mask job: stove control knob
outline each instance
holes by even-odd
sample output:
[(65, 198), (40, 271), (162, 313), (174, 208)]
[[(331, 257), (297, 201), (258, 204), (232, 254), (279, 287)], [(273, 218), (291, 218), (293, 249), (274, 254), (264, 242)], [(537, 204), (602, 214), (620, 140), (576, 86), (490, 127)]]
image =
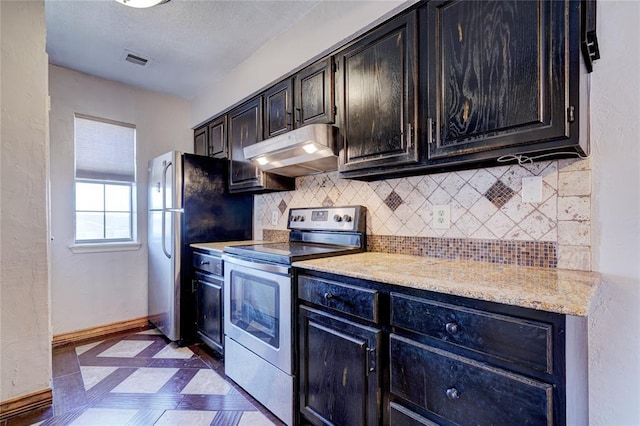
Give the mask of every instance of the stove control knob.
[(291, 222), (293, 222), (297, 221), (297, 216), (292, 215), (291, 218)]
[(298, 215), (298, 219), (300, 222), (304, 222), (305, 220), (305, 216), (301, 215), (299, 217)]
[(352, 221), (352, 217), (350, 215), (346, 214), (344, 216), (343, 214), (342, 220), (345, 222), (350, 222)]
[(335, 216), (334, 214), (334, 221), (337, 222), (341, 222), (343, 219), (340, 215), (336, 214)]

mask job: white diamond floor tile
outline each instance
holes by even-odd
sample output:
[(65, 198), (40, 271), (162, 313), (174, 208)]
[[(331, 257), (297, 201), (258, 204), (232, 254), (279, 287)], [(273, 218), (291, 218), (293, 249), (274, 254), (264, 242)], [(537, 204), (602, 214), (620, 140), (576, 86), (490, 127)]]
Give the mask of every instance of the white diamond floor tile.
[(119, 357), (130, 358), (134, 357), (153, 343), (152, 341), (122, 340), (114, 345), (108, 349), (100, 353), (97, 357)]
[(158, 329), (152, 328), (154, 329), (151, 329), (143, 331), (137, 333), (135, 334), (148, 335), (160, 335), (162, 334)]
[(211, 395), (215, 394), (222, 395), (229, 393), (230, 387), (224, 379), (214, 371), (210, 370), (201, 369), (183, 389), (180, 393), (185, 394), (207, 394)]
[(153, 356), (153, 358), (172, 359), (187, 359), (191, 358), (194, 354), (189, 348), (185, 347), (178, 347), (175, 343), (171, 343)]
[(96, 346), (103, 342), (101, 341), (97, 342), (95, 342), (88, 344), (76, 347), (75, 350), (76, 354), (79, 355), (80, 355), (86, 352)]
[(89, 408), (84, 412), (69, 425), (74, 426), (94, 426), (117, 425), (123, 425), (128, 423), (136, 414), (138, 410), (132, 409), (116, 409), (94, 408)]
[(209, 426), (213, 420), (217, 411), (179, 410), (166, 410), (163, 414), (153, 426), (173, 426), (178, 425), (201, 426)]
[(177, 368), (139, 368), (131, 375), (112, 390), (111, 392), (118, 393), (157, 393), (178, 370)]
[(94, 386), (105, 378), (118, 368), (117, 367), (99, 366), (81, 366), (80, 369), (85, 389), (88, 390)]
[(274, 424), (265, 416), (261, 413), (257, 411), (251, 412), (244, 412), (237, 426), (273, 426)]

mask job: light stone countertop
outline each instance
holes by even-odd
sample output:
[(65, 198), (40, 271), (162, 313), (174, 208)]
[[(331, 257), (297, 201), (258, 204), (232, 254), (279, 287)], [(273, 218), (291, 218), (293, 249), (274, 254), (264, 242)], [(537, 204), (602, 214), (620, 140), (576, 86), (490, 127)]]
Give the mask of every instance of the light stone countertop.
[(293, 266), (304, 269), (331, 273), (406, 287), (494, 302), (556, 313), (579, 316), (588, 315), (596, 297), (596, 292), (601, 281), (599, 273), (559, 269), (527, 267), (458, 260), (439, 259), (406, 255), (369, 252), (356, 254), (294, 262)]
[(219, 242), (197, 243), (189, 244), (193, 248), (217, 252), (217, 254), (222, 254), (224, 247), (230, 246), (245, 245), (264, 243), (266, 241), (256, 240), (246, 240), (242, 241), (235, 241)]

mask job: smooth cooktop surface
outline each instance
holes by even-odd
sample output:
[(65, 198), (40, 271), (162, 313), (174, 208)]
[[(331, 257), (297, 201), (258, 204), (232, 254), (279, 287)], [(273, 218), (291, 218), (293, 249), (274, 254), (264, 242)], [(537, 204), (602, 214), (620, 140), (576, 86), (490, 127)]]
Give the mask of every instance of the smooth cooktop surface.
[(353, 253), (360, 252), (359, 248), (327, 244), (313, 244), (297, 242), (277, 242), (271, 243), (244, 245), (225, 248), (225, 252), (239, 256), (255, 259), (260, 259), (280, 263), (284, 263), (289, 264), (293, 261), (304, 260), (341, 254)]

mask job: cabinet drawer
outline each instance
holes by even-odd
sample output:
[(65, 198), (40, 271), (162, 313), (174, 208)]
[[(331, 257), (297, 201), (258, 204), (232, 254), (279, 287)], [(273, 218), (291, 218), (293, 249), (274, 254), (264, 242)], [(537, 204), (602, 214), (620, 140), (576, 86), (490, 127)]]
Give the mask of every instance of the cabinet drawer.
[(415, 426), (438, 426), (438, 424), (429, 420), (394, 402), (390, 402), (389, 420), (389, 424), (392, 425)]
[(412, 341), (403, 337), (391, 334), (390, 339), (390, 384), (392, 393), (447, 420), (460, 424), (467, 424), (471, 418), (475, 425), (553, 425), (553, 385), (534, 380), (480, 363), (458, 355)]
[(193, 267), (219, 276), (223, 276), (222, 258), (196, 251), (193, 254)]
[(415, 332), (460, 346), (546, 373), (552, 374), (552, 348), (553, 326), (549, 324), (475, 310), (414, 297), (391, 293), (391, 326)]
[(319, 305), (331, 308), (338, 311), (376, 323), (378, 322), (378, 292), (375, 290), (367, 289), (337, 282), (305, 276), (299, 276), (298, 281), (298, 297), (303, 300)]

